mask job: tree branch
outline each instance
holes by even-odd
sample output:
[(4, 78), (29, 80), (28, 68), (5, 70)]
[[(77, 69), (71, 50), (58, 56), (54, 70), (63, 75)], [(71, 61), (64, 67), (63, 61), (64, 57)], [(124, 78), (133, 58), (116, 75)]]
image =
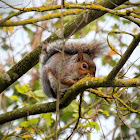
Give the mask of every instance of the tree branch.
[[(58, 134), (64, 130), (77, 121), (78, 118), (74, 118), (73, 120), (69, 121), (66, 125), (61, 128), (58, 129), (57, 134)], [(91, 106), (87, 106), (89, 107), (83, 112), (83, 116), (85, 114), (90, 110), (94, 108), (103, 101), (101, 100), (103, 99), (100, 99), (98, 100), (93, 104)], [(54, 137), (54, 132), (49, 135), (45, 137), (45, 139), (49, 139), (53, 137)]]
[[(70, 104), (76, 97), (78, 94), (89, 88), (106, 87), (133, 87), (140, 86), (140, 80), (139, 78), (133, 79), (115, 79), (112, 81), (110, 81), (108, 82), (106, 77), (97, 78), (93, 77), (86, 76), (86, 77), (82, 79), (75, 84), (68, 90), (60, 101), (60, 105), (59, 107), (60, 109), (64, 108)], [(37, 104), (30, 106), (26, 106), (22, 108), (16, 109), (14, 110), (0, 115), (0, 124), (3, 124), (10, 121), (24, 117), (26, 117), (30, 115), (33, 115), (42, 113), (55, 112), (56, 110), (56, 102), (48, 102), (50, 103), (45, 103)], [(135, 110), (131, 109), (132, 112), (140, 114), (140, 112), (137, 111), (137, 113)], [(103, 94), (102, 97), (103, 99)], [(105, 98), (107, 97), (106, 95)], [(124, 104), (126, 105), (125, 102)], [(116, 96), (115, 97), (116, 99)]]
[[(3, 22), (3, 19), (2, 22), (0, 22), (1, 23), (0, 26), (1, 27), (17, 26), (22, 25), (31, 24), (41, 21), (43, 21), (56, 18), (60, 18), (61, 16), (61, 12), (58, 12), (59, 13), (54, 13), (41, 16), (38, 18), (31, 18), (26, 20), (14, 21), (8, 20), (10, 21)], [(64, 11), (62, 12), (63, 14), (63, 16), (74, 15), (75, 15), (83, 11), (84, 10), (76, 9), (78, 10), (74, 10)]]
[(134, 50), (137, 46), (140, 41), (140, 33), (136, 35), (135, 35), (133, 40), (129, 46), (128, 47), (128, 48), (119, 61), (109, 74), (107, 77), (108, 80), (110, 80), (114, 79), (117, 74), (126, 62)]
[[(104, 7), (103, 6), (91, 3), (91, 4), (86, 5), (72, 4), (65, 4), (65, 9), (72, 9), (74, 10), (64, 11), (63, 10), (63, 15), (65, 16), (69, 15), (73, 15), (77, 14), (83, 10), (87, 9), (101, 11), (110, 13), (118, 16), (123, 17), (135, 23), (139, 26), (140, 26), (140, 23), (138, 19), (136, 18), (140, 18), (140, 16), (139, 16), (135, 14), (133, 14), (133, 10), (126, 10), (126, 12), (116, 11), (118, 10), (112, 10), (108, 8)], [(5, 23), (2, 21), (0, 21), (0, 26), (16, 26), (30, 24), (54, 18), (60, 18), (61, 14), (61, 12), (57, 12), (59, 13), (55, 13), (44, 15), (46, 16), (42, 16), (39, 18), (33, 18), (25, 20), (19, 21), (6, 21)], [(25, 8), (19, 8), (17, 9), (25, 12), (35, 11), (39, 12), (48, 11), (52, 10), (61, 9), (61, 6), (59, 5), (55, 5), (57, 6), (43, 6), (39, 7)]]

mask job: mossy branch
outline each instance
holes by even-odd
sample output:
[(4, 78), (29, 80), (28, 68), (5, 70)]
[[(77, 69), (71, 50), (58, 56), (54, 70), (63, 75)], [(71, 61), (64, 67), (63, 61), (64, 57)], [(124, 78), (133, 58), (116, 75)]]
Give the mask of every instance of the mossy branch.
[[(44, 41), (34, 50), (20, 61), (16, 64), (8, 71), (0, 77), (0, 93), (2, 92), (13, 83), (29, 70), (35, 65), (38, 63), (39, 59), (39, 55), (41, 51), (41, 46), (47, 44), (45, 43), (50, 42), (62, 37), (61, 34), (61, 30), (59, 29), (48, 38)], [(86, 10), (81, 13), (72, 21), (64, 25), (64, 38), (68, 38), (75, 33), (88, 24), (101, 16), (105, 14), (105, 12), (99, 11), (94, 11), (92, 10), (88, 11)], [(128, 0), (108, 0), (104, 1), (105, 0), (101, 1), (98, 4), (111, 9), (115, 8), (116, 6), (121, 4), (127, 1)]]
[[(2, 0), (0, 0), (1, 2), (5, 3), (5, 4), (13, 9), (18, 10), (22, 12), (31, 12), (33, 11), (42, 12), (56, 10), (61, 9), (61, 5), (43, 5), (39, 7), (35, 7), (27, 8), (23, 7), (25, 8), (20, 8), (13, 6)], [(76, 8), (80, 9), (78, 8), (83, 9), (92, 8), (92, 10), (101, 10), (100, 8), (101, 8), (100, 5), (94, 4), (92, 2), (89, 4), (90, 3), (76, 4), (66, 4), (64, 1), (63, 3), (63, 7), (66, 9), (71, 9)], [(140, 4), (140, 2), (136, 2), (134, 3), (127, 1), (122, 5), (137, 6), (139, 6)], [(103, 10), (110, 10), (108, 9), (104, 7), (103, 8), (105, 9), (101, 9)], [(119, 5), (118, 7), (120, 7)]]
[[(33, 24), (37, 22), (43, 21), (56, 18), (60, 18), (61, 16), (61, 12), (57, 12), (59, 13), (54, 13), (41, 16), (38, 18), (31, 18), (26, 20), (14, 21), (9, 20), (5, 22), (2, 21), (4, 20), (0, 21), (1, 24), (0, 25), (2, 27), (16, 26), (29, 24)], [(78, 9), (76, 10), (63, 11), (63, 16), (73, 15), (77, 15), (79, 13), (83, 11), (83, 10)]]
[(135, 7), (140, 5), (140, 2), (138, 2), (132, 3), (128, 1), (126, 2), (125, 3), (121, 5), (114, 9), (118, 10), (123, 9), (124, 9), (132, 7)]
[(109, 74), (107, 78), (108, 80), (112, 80), (114, 77), (115, 79), (115, 77), (120, 70), (126, 62), (134, 50), (137, 46), (140, 41), (140, 33), (134, 36), (133, 34), (133, 36), (134, 38), (131, 43), (128, 47), (126, 51), (121, 58), (118, 63), (117, 63)]
[[(105, 12), (106, 12), (117, 15), (121, 17), (123, 17), (135, 23), (139, 26), (140, 26), (140, 23), (138, 19), (136, 18), (140, 18), (140, 16), (136, 14), (135, 13), (134, 15), (132, 10), (126, 10), (126, 12), (121, 12), (116, 10), (112, 10), (101, 5), (93, 4), (93, 3), (85, 5), (75, 4), (66, 4), (65, 2), (64, 7), (66, 9), (72, 9), (74, 10), (64, 11), (63, 10), (63, 15), (65, 16), (69, 15), (73, 15), (77, 14), (82, 11), (87, 9), (100, 11)], [(7, 18), (0, 20), (0, 26), (17, 26), (21, 25), (32, 24), (37, 22), (46, 20), (54, 18), (60, 18), (61, 14), (59, 11), (58, 13), (46, 14), (48, 15), (41, 16), (38, 18), (33, 18), (21, 21), (7, 21), (6, 20), (6, 19), (10, 19), (12, 17), (16, 15), (16, 14), (12, 16), (8, 16)], [(26, 12), (34, 11), (41, 12), (54, 10), (59, 9), (61, 9), (61, 5), (46, 6), (44, 5), (39, 7), (25, 8), (17, 8), (13, 6), (6, 4), (9, 6), (13, 8), (13, 9), (20, 10), (17, 14), (18, 15), (21, 11), (21, 13)], [(6, 22), (4, 24), (4, 21), (6, 21)], [(129, 11), (129, 15), (128, 13)]]
[(31, 53), (26, 56), (20, 61), (16, 64), (9, 70), (0, 77), (0, 93), (8, 87), (13, 83), (24, 74), (30, 69), (37, 64), (39, 59), (39, 55), (41, 51), (41, 49), (42, 48), (38, 47), (36, 49), (31, 52)]
[[(64, 96), (60, 101), (60, 106), (59, 104), (60, 109), (67, 107), (76, 97), (78, 94), (89, 88), (106, 87), (135, 87), (140, 86), (140, 80), (139, 78), (131, 79), (115, 79), (112, 81), (108, 82), (106, 77), (97, 78), (88, 76), (86, 76), (86, 77), (82, 79), (75, 84), (66, 92)], [(10, 121), (31, 115), (39, 114), (43, 113), (54, 112), (56, 111), (56, 102), (50, 102), (48, 103), (37, 104), (30, 106), (26, 106), (22, 108), (16, 109), (14, 110), (0, 115), (0, 124), (3, 124)], [(125, 104), (121, 99), (121, 101), (116, 97), (118, 96), (114, 95), (114, 98), (116, 98), (131, 111), (135, 113), (136, 113), (140, 114), (140, 112), (136, 111), (137, 110), (132, 109)], [(101, 95), (100, 97), (105, 98), (106, 100), (107, 96), (105, 96)], [(100, 96), (100, 93), (99, 94)]]
[(18, 10), (24, 12), (29, 12), (34, 11), (41, 12), (54, 10), (61, 9), (61, 5), (51, 5), (47, 6), (45, 5), (38, 7), (25, 8), (24, 6), (24, 8), (20, 8), (13, 6), (2, 0), (0, 0), (1, 2), (5, 3), (5, 4), (13, 9)]
[(16, 16), (20, 15), (24, 12), (20, 11), (19, 12), (12, 14), (6, 17), (7, 18), (2, 18), (0, 21), (0, 26), (8, 20), (15, 16)]

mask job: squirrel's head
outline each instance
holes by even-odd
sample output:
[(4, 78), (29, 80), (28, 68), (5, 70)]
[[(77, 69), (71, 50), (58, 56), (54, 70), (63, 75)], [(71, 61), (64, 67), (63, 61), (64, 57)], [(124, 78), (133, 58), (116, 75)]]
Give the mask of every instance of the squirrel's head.
[(90, 59), (90, 56), (88, 54), (84, 53), (81, 51), (80, 50), (76, 56), (76, 60), (78, 69), (78, 72), (81, 77), (79, 78), (82, 78), (88, 74), (95, 77), (96, 67), (95, 63), (93, 61), (91, 57)]

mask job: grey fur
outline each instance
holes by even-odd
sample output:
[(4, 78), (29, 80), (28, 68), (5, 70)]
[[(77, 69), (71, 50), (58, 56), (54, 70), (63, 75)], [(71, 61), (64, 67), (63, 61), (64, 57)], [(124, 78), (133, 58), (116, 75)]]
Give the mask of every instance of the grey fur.
[[(49, 97), (53, 97), (56, 96), (57, 90), (57, 79), (51, 74), (47, 70), (49, 69), (50, 67), (55, 74), (56, 74), (55, 70), (57, 69), (57, 71), (61, 71), (59, 67), (61, 66), (58, 66), (54, 68), (54, 64), (56, 63), (56, 57), (50, 57), (56, 55), (57, 55), (57, 53), (62, 51), (63, 44), (62, 40), (57, 40), (57, 41), (47, 44), (46, 49), (46, 54), (41, 54), (40, 58), (41, 66), (41, 81), (44, 93)], [(90, 59), (97, 56), (98, 55), (102, 52), (104, 46), (103, 43), (95, 41), (93, 42), (87, 43), (83, 43), (77, 42), (79, 43), (67, 41), (64, 46), (64, 51), (67, 55), (64, 57), (66, 58), (75, 66), (74, 64), (75, 56), (79, 51), (81, 51), (86, 54), (83, 55), (87, 55), (86, 58), (86, 59)], [(68, 86), (63, 84), (60, 85), (63, 87), (63, 90), (68, 88)], [(67, 64), (67, 69), (69, 67), (69, 65), (68, 67), (69, 61), (68, 64), (66, 59), (65, 61), (65, 67)], [(72, 55), (74, 56), (72, 58), (71, 56), (71, 61), (68, 57)], [(49, 76), (50, 81), (47, 79), (45, 78)], [(70, 65), (69, 71), (70, 69), (72, 70), (72, 68)], [(54, 94), (52, 94), (52, 93), (52, 88), (54, 92)], [(72, 72), (74, 77), (74, 70)], [(78, 69), (76, 68), (75, 68), (73, 67), (73, 69)], [(57, 58), (60, 59), (61, 61), (61, 58)], [(58, 76), (59, 75), (55, 76), (58, 77)], [(68, 74), (67, 77), (69, 76)], [(55, 82), (55, 86), (54, 84)]]

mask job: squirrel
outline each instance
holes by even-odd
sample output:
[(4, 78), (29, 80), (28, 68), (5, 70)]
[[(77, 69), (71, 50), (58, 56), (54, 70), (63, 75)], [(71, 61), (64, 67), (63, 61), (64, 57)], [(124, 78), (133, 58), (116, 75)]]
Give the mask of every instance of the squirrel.
[(40, 57), (41, 65), (41, 81), (44, 93), (49, 97), (52, 97), (56, 99), (57, 95), (58, 83), (59, 76), (61, 72), (60, 82), (60, 86), (61, 92), (60, 98), (62, 97), (69, 87), (76, 83), (79, 80), (88, 74), (94, 77), (95, 77), (96, 67), (95, 63), (93, 61), (94, 58), (101, 53), (103, 45), (103, 43), (95, 41), (96, 42), (87, 43), (73, 42), (69, 41), (65, 42), (64, 46), (64, 50), (63, 65), (62, 72), (61, 74), (62, 55), (63, 41), (61, 40), (57, 40), (46, 45), (41, 48), (43, 52)]

